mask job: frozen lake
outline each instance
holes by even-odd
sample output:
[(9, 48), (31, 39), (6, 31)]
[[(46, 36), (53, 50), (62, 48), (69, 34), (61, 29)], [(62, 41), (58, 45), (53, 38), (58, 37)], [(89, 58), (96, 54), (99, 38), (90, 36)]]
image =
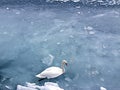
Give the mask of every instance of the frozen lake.
[[(119, 73), (120, 67), (120, 11), (119, 7), (93, 7), (79, 6), (77, 5), (72, 7), (70, 6), (63, 7), (58, 5), (49, 6), (29, 5), (6, 5), (0, 8), (0, 90), (16, 90), (17, 85), (25, 85), (26, 82), (36, 83), (38, 85), (42, 85), (48, 81), (57, 83), (59, 86), (65, 90), (99, 90), (101, 86), (106, 88), (108, 90), (120, 90), (120, 71)], [(68, 65), (66, 68), (66, 73), (58, 78), (48, 80), (44, 80), (39, 82), (35, 75), (42, 71), (50, 66), (60, 66), (63, 59), (65, 59), (68, 61)]]

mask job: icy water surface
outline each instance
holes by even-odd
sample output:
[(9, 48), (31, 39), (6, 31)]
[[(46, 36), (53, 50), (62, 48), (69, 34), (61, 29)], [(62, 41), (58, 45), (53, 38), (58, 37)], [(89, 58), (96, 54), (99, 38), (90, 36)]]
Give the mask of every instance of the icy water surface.
[[(120, 67), (120, 12), (119, 8), (109, 8), (93, 7), (93, 8), (81, 6), (71, 7), (62, 7), (56, 6), (52, 7), (38, 6), (29, 5), (27, 6), (6, 6), (0, 8), (0, 90), (16, 90), (16, 86), (19, 84), (24, 86), (26, 82), (36, 83), (38, 85), (42, 85), (46, 82), (49, 81), (57, 83), (62, 88), (65, 90), (100, 90), (101, 85), (109, 90), (120, 90), (120, 71), (119, 73)], [(66, 68), (66, 73), (58, 78), (48, 80), (44, 80), (38, 83), (38, 79), (34, 76), (46, 68), (50, 66), (60, 66), (62, 59), (66, 59), (68, 61), (68, 65)]]

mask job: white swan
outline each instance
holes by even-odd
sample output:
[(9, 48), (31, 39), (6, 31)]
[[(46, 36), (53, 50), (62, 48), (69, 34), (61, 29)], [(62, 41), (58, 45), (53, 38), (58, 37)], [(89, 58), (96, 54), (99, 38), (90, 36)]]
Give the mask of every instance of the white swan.
[(53, 66), (46, 69), (39, 74), (36, 75), (36, 77), (41, 78), (48, 78), (48, 79), (57, 77), (64, 73), (65, 71), (65, 70), (64, 66), (67, 65), (67, 61), (65, 60), (63, 60), (61, 64), (61, 68), (59, 67), (55, 67)]

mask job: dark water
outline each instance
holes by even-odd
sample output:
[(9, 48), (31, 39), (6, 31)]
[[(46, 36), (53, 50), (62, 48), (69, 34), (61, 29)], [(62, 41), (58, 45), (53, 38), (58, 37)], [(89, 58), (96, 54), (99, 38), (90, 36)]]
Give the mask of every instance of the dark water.
[(81, 5), (80, 4), (84, 5), (93, 6), (119, 6), (120, 5), (120, 1), (118, 0), (1, 0), (0, 3), (0, 5), (18, 5), (29, 4), (44, 5), (53, 5), (57, 4), (58, 5), (64, 5), (66, 4), (69, 5), (67, 4), (72, 5), (79, 5), (77, 4)]
[[(19, 84), (24, 86), (26, 81), (27, 82), (35, 83), (39, 85), (42, 85), (49, 80), (41, 81), (43, 82), (38, 82), (35, 76), (38, 73), (50, 66), (60, 66), (61, 60), (66, 59), (69, 63), (65, 74), (55, 79), (52, 79), (49, 81), (58, 83), (60, 87), (66, 90), (98, 90), (102, 86), (110, 90), (120, 90), (120, 75), (119, 77), (120, 63), (119, 59), (120, 57), (120, 12), (119, 7), (89, 7), (80, 4), (72, 6), (65, 4), (68, 6), (63, 7), (59, 4), (50, 5), (44, 4), (42, 0), (42, 5), (37, 5), (32, 3), (26, 4), (29, 0), (24, 1), (20, 0), (19, 1), (13, 0), (2, 0), (0, 10), (0, 90), (16, 90), (16, 86)], [(17, 2), (23, 2), (18, 4)], [(33, 2), (32, 0), (29, 2)]]

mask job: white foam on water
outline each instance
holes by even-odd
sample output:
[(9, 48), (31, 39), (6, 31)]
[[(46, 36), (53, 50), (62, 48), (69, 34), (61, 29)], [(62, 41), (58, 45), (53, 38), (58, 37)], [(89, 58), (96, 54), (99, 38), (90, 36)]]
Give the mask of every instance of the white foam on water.
[[(100, 4), (101, 5), (119, 5), (120, 4), (120, 0), (45, 0), (48, 2), (52, 2), (57, 1), (62, 2), (66, 2), (70, 1), (68, 2), (72, 1), (76, 3), (81, 2), (84, 4), (84, 3), (88, 4), (86, 3), (91, 3), (91, 4), (95, 2)], [(96, 5), (97, 5), (97, 4), (96, 3)]]

